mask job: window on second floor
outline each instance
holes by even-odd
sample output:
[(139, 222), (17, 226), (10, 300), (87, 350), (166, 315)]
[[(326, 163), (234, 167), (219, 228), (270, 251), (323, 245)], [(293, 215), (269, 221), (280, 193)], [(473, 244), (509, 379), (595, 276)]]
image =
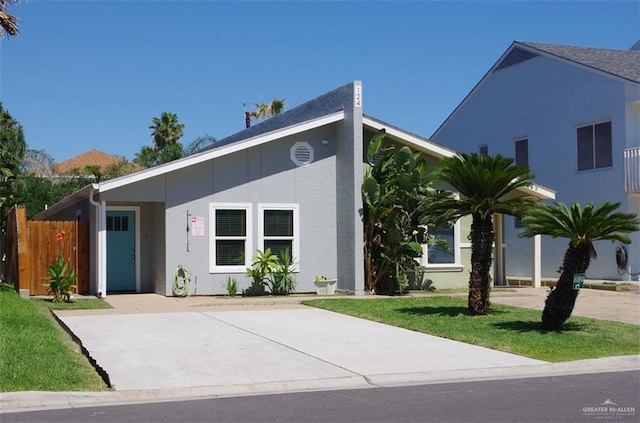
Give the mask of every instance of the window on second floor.
[(515, 141), (515, 164), (519, 166), (529, 166), (528, 153), (528, 139), (524, 139), (519, 139)]
[(577, 157), (578, 171), (612, 167), (612, 128), (611, 121), (604, 122), (577, 128)]

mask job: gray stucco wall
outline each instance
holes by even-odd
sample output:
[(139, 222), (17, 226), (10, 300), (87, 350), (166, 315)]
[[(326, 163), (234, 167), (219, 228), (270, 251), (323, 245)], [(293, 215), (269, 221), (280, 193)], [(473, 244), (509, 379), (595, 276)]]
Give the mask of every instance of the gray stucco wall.
[[(178, 266), (182, 266), (191, 273), (191, 293), (202, 294), (224, 294), (227, 275), (238, 279), (241, 289), (248, 288), (251, 282), (244, 274), (210, 273), (211, 249), (209, 231), (211, 223), (210, 209), (212, 203), (250, 203), (252, 207), (252, 220), (251, 239), (254, 251), (263, 248), (258, 242), (258, 205), (264, 203), (299, 204), (300, 235), (299, 272), (297, 276), (297, 292), (314, 292), (313, 277), (318, 274), (336, 276), (337, 272), (335, 189), (336, 185), (335, 150), (338, 140), (336, 124), (327, 127), (285, 138), (178, 171), (166, 175), (166, 255), (165, 272), (167, 276), (166, 295), (172, 295), (171, 281)], [(314, 161), (307, 166), (299, 167), (290, 160), (290, 149), (298, 141), (308, 142), (314, 150)], [(194, 237), (187, 230), (191, 217), (203, 217), (205, 222), (205, 237)], [(330, 140), (326, 146), (321, 143), (322, 139)]]

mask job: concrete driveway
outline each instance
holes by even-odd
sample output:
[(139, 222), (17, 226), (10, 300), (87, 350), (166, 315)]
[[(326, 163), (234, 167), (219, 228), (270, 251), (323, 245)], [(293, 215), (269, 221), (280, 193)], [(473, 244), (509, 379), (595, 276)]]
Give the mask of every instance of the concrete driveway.
[(163, 391), (208, 389), (215, 388), (216, 393), (247, 393), (414, 383), (443, 380), (478, 378), (492, 374), (502, 376), (539, 373), (545, 362), (449, 340), (331, 312), (299, 306), (264, 310), (201, 311), (195, 312), (77, 315), (60, 312), (59, 317), (82, 342), (89, 353), (108, 374), (112, 386), (118, 391), (153, 390)]

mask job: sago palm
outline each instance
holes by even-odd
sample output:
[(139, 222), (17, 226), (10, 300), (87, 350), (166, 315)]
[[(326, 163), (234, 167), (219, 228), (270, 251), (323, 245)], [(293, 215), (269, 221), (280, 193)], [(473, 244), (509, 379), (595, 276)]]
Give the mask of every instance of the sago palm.
[(584, 274), (588, 268), (591, 259), (597, 257), (593, 242), (599, 240), (613, 240), (627, 244), (631, 241), (625, 234), (637, 231), (639, 222), (635, 214), (620, 212), (613, 213), (621, 204), (605, 202), (596, 207), (591, 203), (586, 204), (583, 209), (577, 202), (570, 207), (561, 202), (556, 202), (554, 206), (547, 204), (540, 204), (528, 211), (522, 221), (525, 227), (520, 233), (520, 237), (531, 237), (535, 235), (549, 235), (554, 238), (560, 237), (569, 239), (569, 244), (564, 256), (560, 276), (555, 288), (551, 292), (547, 298), (542, 316), (542, 330), (560, 330), (563, 324), (571, 316), (579, 290), (574, 290), (573, 283), (575, 273)]
[(455, 156), (443, 159), (441, 166), (436, 170), (435, 179), (448, 183), (459, 195), (459, 198), (450, 197), (430, 203), (428, 207), (435, 223), (440, 226), (454, 222), (463, 216), (472, 215), (472, 222), (470, 234), (471, 248), (471, 267), (469, 285), (468, 307), (470, 315), (487, 315), (490, 304), (490, 279), (489, 274), (493, 259), (492, 254), (494, 239), (493, 214), (502, 214), (519, 216), (537, 201), (534, 197), (526, 195), (516, 195), (515, 190), (532, 185), (533, 176), (527, 166), (516, 166), (513, 159), (499, 155), (493, 156), (460, 153)]

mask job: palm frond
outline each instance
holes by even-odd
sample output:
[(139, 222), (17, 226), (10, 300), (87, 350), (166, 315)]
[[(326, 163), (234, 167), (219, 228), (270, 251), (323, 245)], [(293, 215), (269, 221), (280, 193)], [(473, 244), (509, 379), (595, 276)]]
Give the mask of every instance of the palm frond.
[(640, 221), (635, 213), (613, 212), (620, 207), (620, 203), (613, 203), (605, 202), (596, 207), (591, 202), (582, 207), (578, 202), (568, 206), (564, 203), (557, 201), (554, 205), (544, 204), (538, 204), (527, 212), (522, 221), (525, 227), (519, 234), (520, 237), (531, 237), (537, 235), (548, 235), (554, 238), (560, 237), (569, 239), (575, 247), (582, 244), (600, 240), (614, 240), (627, 244), (631, 242), (627, 234), (639, 230)]

